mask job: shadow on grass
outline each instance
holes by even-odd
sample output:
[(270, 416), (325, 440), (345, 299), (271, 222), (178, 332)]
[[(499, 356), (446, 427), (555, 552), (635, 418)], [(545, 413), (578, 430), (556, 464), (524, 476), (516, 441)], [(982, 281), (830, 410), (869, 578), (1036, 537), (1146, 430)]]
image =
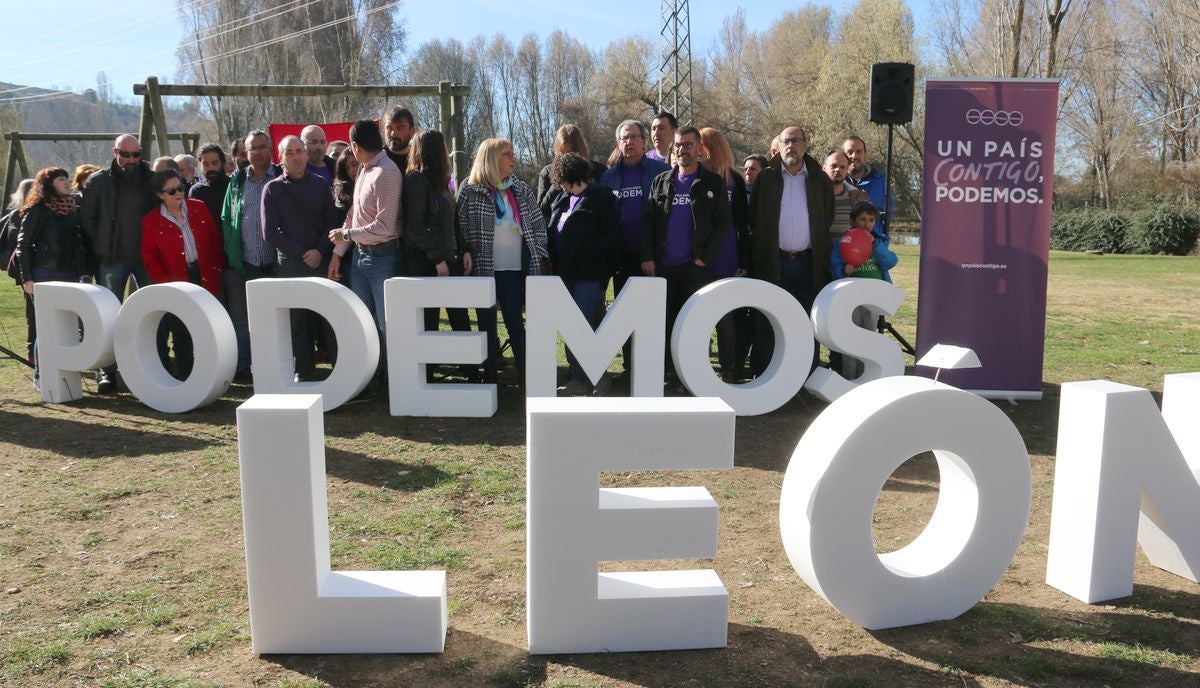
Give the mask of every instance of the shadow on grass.
[[(1196, 674), (1183, 670), (1194, 664), (1200, 640), (1200, 629), (1190, 622), (1125, 613), (1099, 612), (1094, 613), (1040, 608), (1004, 603), (982, 602), (961, 616), (949, 621), (870, 632), (881, 643), (951, 670), (977, 676), (989, 676), (1020, 685), (1059, 686), (1141, 685), (1156, 686), (1195, 685)], [(1076, 653), (1045, 645), (1056, 641), (1093, 646), (1095, 654)]]
[(184, 434), (166, 434), (147, 429), (121, 427), (109, 424), (83, 422), (67, 417), (62, 413), (28, 414), (0, 409), (0, 441), (33, 449), (43, 450), (74, 458), (98, 458), (169, 453), (202, 449), (220, 443), (215, 440)]
[[(947, 678), (945, 672), (928, 669), (900, 660), (868, 655), (834, 655), (824, 658), (801, 636), (766, 627), (729, 623), (728, 647), (723, 649), (634, 653), (561, 655), (552, 656), (554, 661), (614, 679), (643, 686), (692, 685), (707, 687), (776, 685), (849, 687), (944, 686)], [(975, 682), (962, 681), (955, 685), (978, 686)]]
[(410, 465), (397, 460), (374, 457), (359, 453), (332, 448), (327, 446), (325, 450), (326, 471), (327, 475), (376, 487), (386, 485), (388, 489), (414, 492), (435, 486), (445, 481), (454, 479), (451, 475), (432, 465)]
[(333, 688), (350, 688), (382, 686), (421, 686), (435, 688), (458, 686), (513, 686), (542, 685), (546, 677), (544, 664), (531, 660), (523, 649), (480, 635), (453, 628), (447, 638), (445, 652), (438, 654), (261, 655), (261, 660), (319, 680)]

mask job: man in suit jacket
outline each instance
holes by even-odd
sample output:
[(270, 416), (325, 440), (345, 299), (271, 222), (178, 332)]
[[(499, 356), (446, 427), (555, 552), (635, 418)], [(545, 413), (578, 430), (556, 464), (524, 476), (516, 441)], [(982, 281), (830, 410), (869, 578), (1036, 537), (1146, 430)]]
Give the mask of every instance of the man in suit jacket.
[[(758, 176), (751, 195), (750, 220), (752, 239), (752, 276), (775, 283), (793, 295), (810, 314), (817, 293), (829, 282), (830, 232), (834, 203), (832, 184), (817, 161), (807, 154), (808, 146), (805, 132), (800, 127), (787, 127), (780, 135), (780, 152)], [(758, 315), (755, 326), (755, 343), (750, 365), (757, 376), (764, 373), (773, 355), (774, 337), (772, 328), (764, 317)], [(813, 363), (815, 368), (818, 353), (815, 347)]]

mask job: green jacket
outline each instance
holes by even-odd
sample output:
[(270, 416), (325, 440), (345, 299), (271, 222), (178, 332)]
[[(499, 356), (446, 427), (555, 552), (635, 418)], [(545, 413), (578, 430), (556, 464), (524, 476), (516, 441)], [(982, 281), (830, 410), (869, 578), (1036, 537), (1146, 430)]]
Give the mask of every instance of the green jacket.
[[(223, 246), (228, 266), (236, 270), (240, 274), (244, 274), (242, 237), (241, 230), (242, 200), (243, 188), (249, 169), (248, 167), (237, 171), (230, 181), (224, 200), (220, 219), (223, 238)], [(282, 167), (276, 164), (268, 166), (266, 178), (271, 180), (282, 173)]]

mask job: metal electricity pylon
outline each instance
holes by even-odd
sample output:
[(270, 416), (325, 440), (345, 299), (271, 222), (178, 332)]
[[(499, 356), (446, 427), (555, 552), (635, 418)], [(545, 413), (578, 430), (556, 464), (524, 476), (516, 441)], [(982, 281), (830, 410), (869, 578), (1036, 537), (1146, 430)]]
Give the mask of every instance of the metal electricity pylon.
[(691, 125), (693, 121), (692, 86), (692, 72), (689, 5), (688, 0), (661, 0), (661, 10), (662, 26), (660, 34), (661, 57), (658, 86), (658, 102), (660, 110), (667, 110), (676, 116), (681, 125)]

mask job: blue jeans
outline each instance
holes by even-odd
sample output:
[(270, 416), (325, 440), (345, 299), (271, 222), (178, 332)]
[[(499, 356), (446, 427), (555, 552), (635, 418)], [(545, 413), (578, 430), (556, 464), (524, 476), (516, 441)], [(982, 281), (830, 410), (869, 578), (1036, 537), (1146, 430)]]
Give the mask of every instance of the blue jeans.
[[(525, 274), (521, 271), (498, 271), (494, 273), (497, 299), (508, 333), (518, 371), (523, 372), (525, 360), (525, 335), (523, 319), (523, 313), (525, 294)], [(499, 354), (496, 307), (485, 309), (477, 309), (476, 314), (479, 330), (487, 333), (488, 356), (485, 362), (485, 371), (494, 372)]]
[[(99, 267), (98, 276), (98, 283), (113, 292), (117, 297), (119, 301), (123, 302), (125, 297), (128, 279), (132, 275), (135, 282), (135, 288), (140, 288), (151, 283), (147, 272), (142, 264), (131, 266), (117, 261), (106, 264), (102, 263)], [(114, 378), (117, 368), (116, 364), (102, 368), (103, 372), (110, 378)]]
[[(563, 279), (564, 284), (575, 302), (591, 326), (594, 331), (599, 326), (598, 311), (598, 306), (604, 295), (603, 283), (599, 281), (579, 281)], [(582, 383), (591, 384), (586, 374), (568, 347), (567, 352), (570, 377)]]
[(130, 266), (117, 261), (111, 263), (99, 265), (98, 283), (113, 292), (121, 302), (125, 299), (127, 279), (133, 275), (137, 289), (151, 283), (147, 272), (142, 264)]
[(386, 351), (384, 293), (384, 282), (397, 275), (400, 265), (400, 253), (397, 245), (373, 249), (369, 247), (356, 247), (353, 260), (353, 278), (351, 282), (351, 289), (363, 302), (374, 317), (379, 336), (380, 346), (379, 371), (386, 370)]
[[(779, 279), (776, 284), (784, 289), (796, 299), (807, 313), (811, 314), (813, 303), (816, 295), (813, 282), (813, 264), (811, 251), (794, 258), (781, 255), (779, 259)], [(763, 374), (769, 364), (774, 352), (774, 331), (766, 317), (754, 310), (754, 330), (755, 336), (753, 350), (751, 354), (751, 367), (756, 376)], [(814, 350), (809, 372), (816, 367), (819, 357), (820, 346), (814, 341)]]

